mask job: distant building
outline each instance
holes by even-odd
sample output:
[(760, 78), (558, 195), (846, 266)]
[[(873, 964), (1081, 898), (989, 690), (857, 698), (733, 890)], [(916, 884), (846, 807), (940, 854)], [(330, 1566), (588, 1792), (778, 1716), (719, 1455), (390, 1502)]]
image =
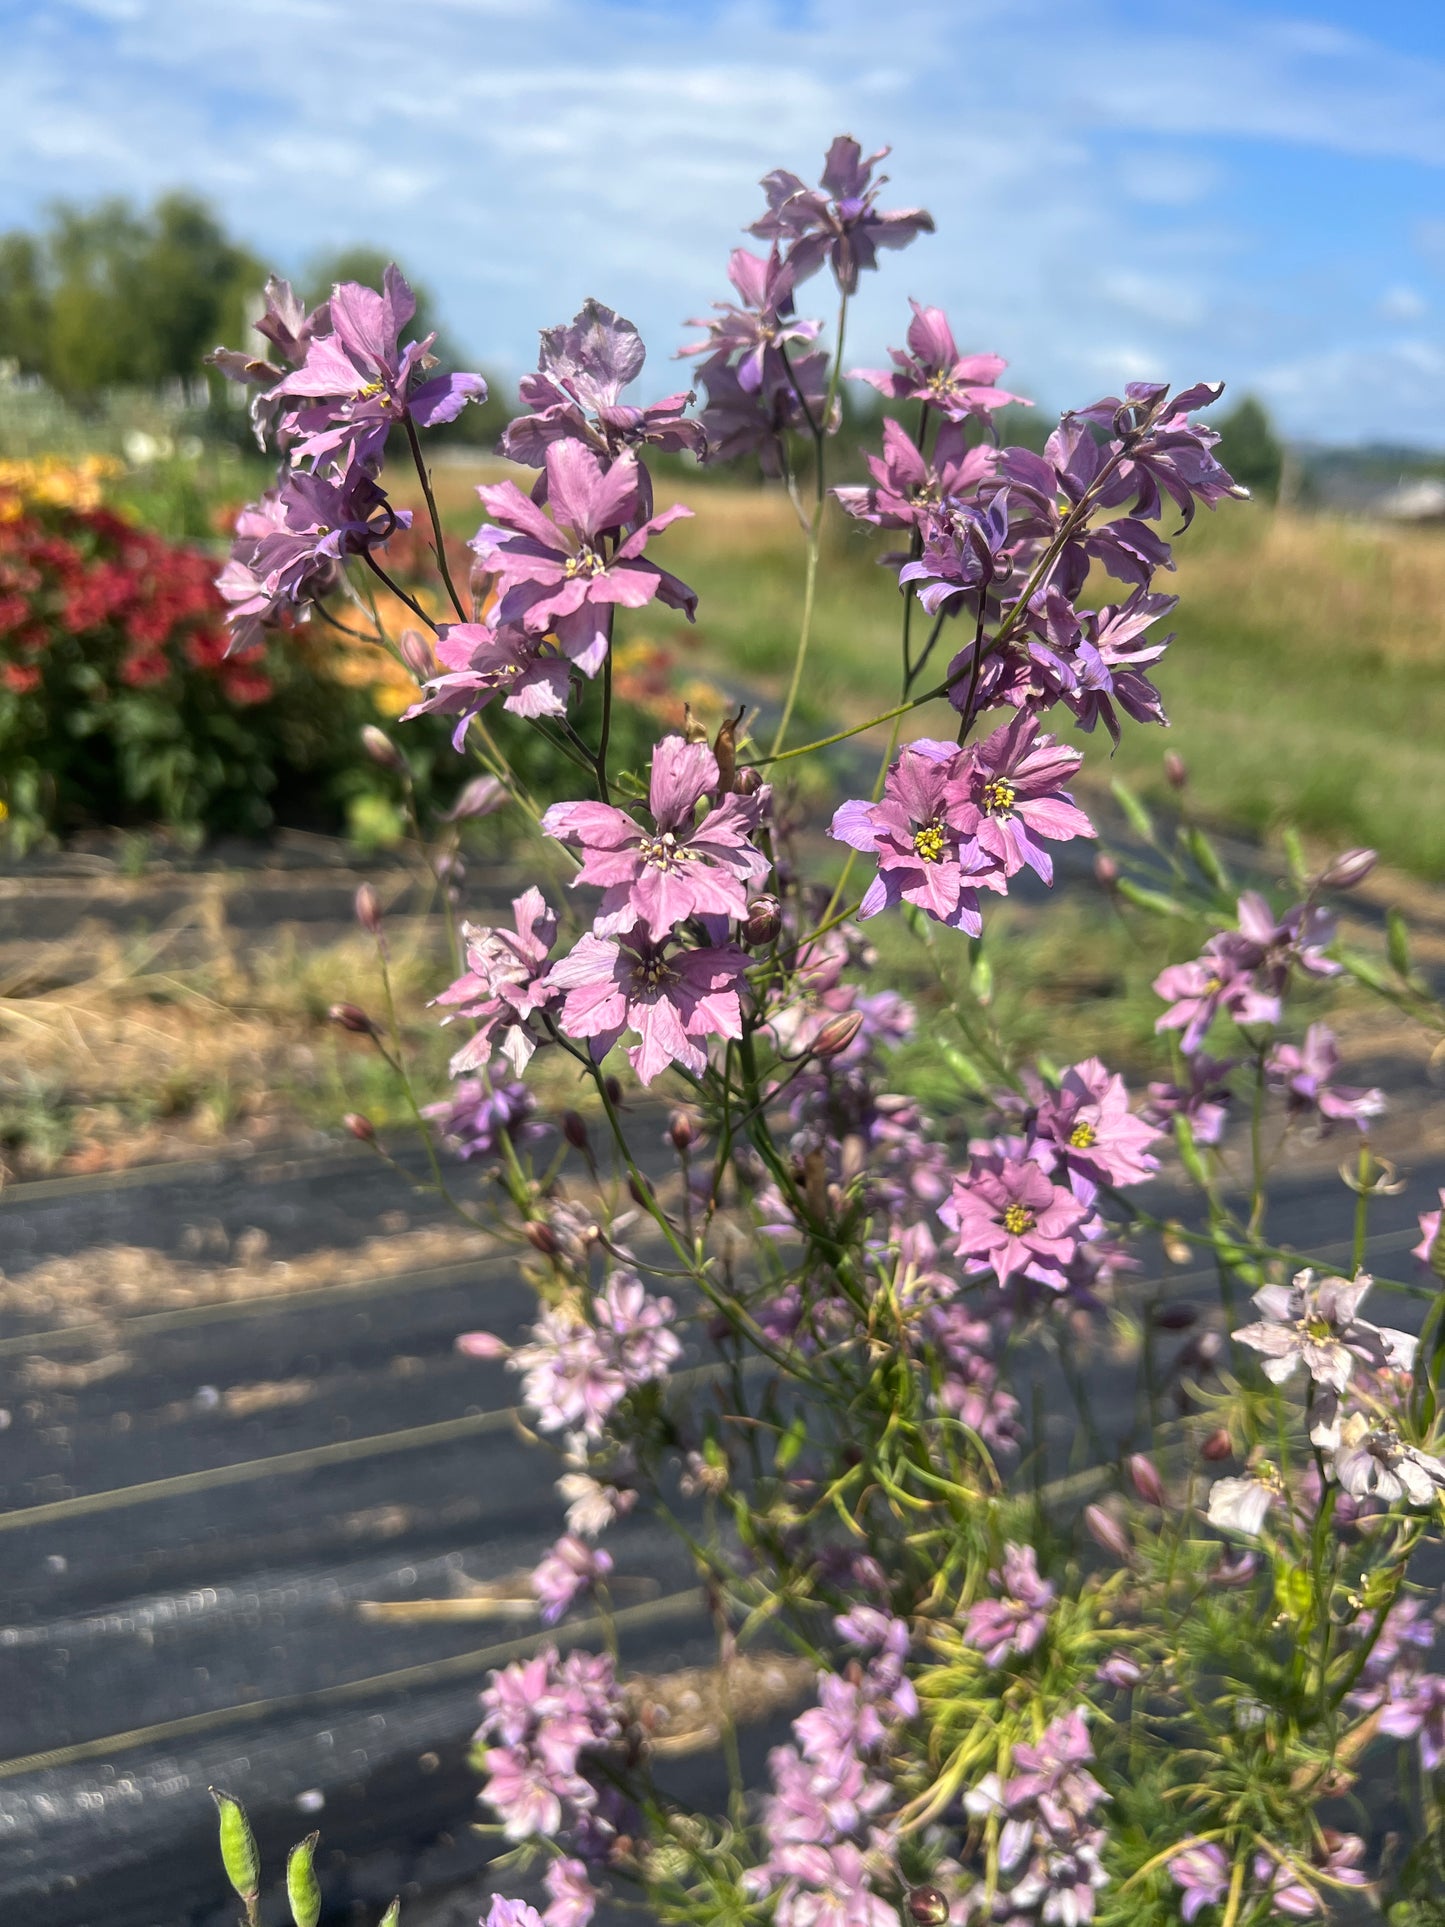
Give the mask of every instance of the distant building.
[(1445, 480), (1432, 477), (1418, 477), (1403, 481), (1383, 494), (1376, 505), (1375, 512), (1387, 519), (1401, 522), (1418, 523), (1445, 521)]

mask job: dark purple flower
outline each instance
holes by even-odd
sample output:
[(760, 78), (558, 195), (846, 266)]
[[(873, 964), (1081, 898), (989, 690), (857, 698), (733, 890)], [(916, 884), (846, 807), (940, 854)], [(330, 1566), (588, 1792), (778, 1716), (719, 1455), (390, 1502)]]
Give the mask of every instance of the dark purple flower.
[(469, 401), (486, 399), (486, 382), (477, 374), (442, 375), (416, 385), (416, 376), (433, 364), (429, 351), (435, 335), (400, 346), (400, 334), (415, 315), (416, 299), (394, 264), (386, 268), (382, 293), (353, 282), (336, 286), (329, 302), (330, 333), (311, 335), (302, 365), (269, 390), (268, 400), (321, 401), (324, 408), (298, 410), (299, 435), (294, 452), (296, 459), (370, 461), (381, 452), (393, 424), (408, 418), (424, 427), (452, 421)]
[(836, 400), (831, 414), (827, 412), (828, 359), (822, 352), (812, 352), (785, 359), (780, 355), (765, 357), (761, 387), (747, 388), (736, 368), (716, 356), (699, 370), (709, 398), (702, 419), (708, 440), (708, 460), (717, 464), (755, 453), (764, 476), (779, 477), (785, 472), (784, 439), (788, 433), (816, 429), (832, 434), (842, 418)]
[(1008, 877), (1027, 864), (1049, 885), (1053, 880), (1052, 859), (1037, 840), (1062, 841), (1098, 834), (1088, 817), (1076, 807), (1062, 785), (1077, 772), (1083, 760), (1079, 752), (1063, 747), (1050, 735), (1040, 735), (1036, 716), (1018, 716), (979, 744), (966, 750), (950, 782), (953, 820)]
[(1366, 1131), (1369, 1121), (1384, 1112), (1386, 1101), (1381, 1090), (1337, 1085), (1332, 1081), (1340, 1060), (1334, 1033), (1323, 1023), (1310, 1024), (1301, 1045), (1278, 1044), (1270, 1054), (1266, 1067), (1271, 1087), (1284, 1095), (1291, 1117), (1316, 1115), (1325, 1131), (1334, 1122), (1347, 1121)]
[(863, 897), (858, 916), (865, 919), (900, 901), (911, 902), (938, 920), (975, 937), (982, 931), (976, 888), (1003, 889), (1003, 876), (997, 858), (981, 850), (972, 832), (978, 813), (962, 799), (959, 778), (964, 755), (951, 743), (922, 739), (905, 747), (887, 774), (882, 802), (849, 801), (834, 813), (830, 835), (877, 858), (879, 872)]
[[(1121, 740), (1119, 710), (1140, 723), (1167, 724), (1160, 694), (1145, 672), (1162, 658), (1173, 635), (1142, 640), (1147, 630), (1177, 606), (1177, 597), (1151, 594), (1142, 589), (1123, 604), (1076, 612), (1060, 598), (1048, 598), (1050, 609), (1068, 606), (1071, 626), (1078, 629), (1073, 649), (1079, 670), (1073, 688), (1061, 689), (1061, 698), (1086, 732), (1101, 720), (1116, 745)], [(1063, 640), (1057, 631), (1050, 632), (1056, 644)]]
[(955, 1180), (949, 1200), (939, 1208), (938, 1215), (955, 1235), (954, 1252), (972, 1275), (992, 1271), (1002, 1286), (1018, 1273), (1059, 1291), (1066, 1287), (1068, 1266), (1076, 1253), (1087, 1210), (1067, 1188), (1057, 1185), (1037, 1162), (999, 1152), (976, 1153), (966, 1171)]
[(442, 1141), (462, 1159), (490, 1155), (499, 1148), (505, 1136), (517, 1142), (545, 1135), (545, 1127), (531, 1119), (537, 1102), (525, 1085), (515, 1081), (491, 1083), (472, 1077), (461, 1078), (450, 1097), (422, 1108), (422, 1115), (436, 1122)]
[(628, 1049), (629, 1061), (645, 1085), (674, 1063), (700, 1076), (707, 1064), (705, 1041), (710, 1037), (741, 1038), (742, 1030), (739, 992), (747, 967), (747, 955), (733, 944), (687, 950), (652, 941), (641, 924), (628, 933), (604, 939), (588, 933), (549, 973), (548, 986), (566, 993), (560, 1023), (569, 1036), (589, 1040), (594, 1060), (600, 1062), (628, 1029), (637, 1033), (642, 1041)]
[(1148, 1101), (1141, 1113), (1147, 1121), (1166, 1127), (1175, 1116), (1183, 1116), (1188, 1122), (1196, 1144), (1215, 1145), (1222, 1135), (1232, 1094), (1226, 1078), (1235, 1065), (1234, 1060), (1215, 1060), (1197, 1051), (1185, 1061), (1190, 1080), (1188, 1086), (1156, 1081), (1148, 1085)]
[(506, 710), (530, 718), (565, 714), (569, 688), (570, 664), (547, 638), (516, 626), (498, 628), (479, 623), (442, 624), (432, 646), (443, 673), (426, 678), (426, 695), (404, 712), (403, 719), (434, 713), (457, 716), (452, 745), (460, 750), (472, 718), (500, 695)]
[[(1162, 517), (1161, 489), (1173, 499), (1188, 525), (1199, 501), (1212, 508), (1222, 499), (1248, 495), (1219, 464), (1212, 451), (1219, 440), (1218, 431), (1187, 420), (1192, 412), (1214, 405), (1223, 393), (1223, 383), (1201, 383), (1170, 398), (1166, 384), (1133, 383), (1126, 386), (1124, 398), (1108, 397), (1085, 409), (1066, 414), (1046, 447), (1045, 457), (1054, 466), (1065, 494), (1075, 502), (1091, 489), (1100, 508), (1121, 507), (1132, 499), (1131, 515), (1153, 522)], [(1095, 486), (1108, 458), (1120, 456), (1116, 471), (1103, 486)], [(1089, 432), (1090, 425), (1102, 428), (1107, 439), (1102, 445)]]
[(697, 805), (718, 792), (721, 778), (714, 752), (706, 745), (669, 735), (656, 746), (651, 767), (649, 801), (654, 828), (647, 832), (626, 812), (603, 803), (583, 801), (553, 805), (542, 819), (543, 832), (583, 852), (583, 863), (573, 883), (598, 885), (605, 891), (594, 931), (597, 936), (612, 936), (637, 925), (659, 944), (692, 916), (744, 917), (749, 889), (768, 874), (769, 861), (752, 843), (769, 798), (766, 788), (748, 798), (728, 792), (698, 820)]
[(1002, 1569), (989, 1572), (989, 1580), (999, 1596), (977, 1601), (965, 1613), (962, 1637), (965, 1643), (981, 1652), (989, 1666), (998, 1667), (1012, 1655), (1027, 1655), (1037, 1647), (1046, 1630), (1056, 1588), (1039, 1576), (1034, 1548), (1010, 1543), (1005, 1548)]
[(707, 443), (700, 423), (684, 415), (692, 393), (678, 393), (643, 408), (620, 401), (621, 391), (639, 377), (645, 361), (645, 348), (635, 325), (596, 300), (588, 300), (571, 323), (542, 330), (538, 372), (521, 377), (520, 398), (532, 412), (512, 420), (500, 441), (501, 454), (530, 467), (543, 467), (547, 448), (561, 438), (579, 440), (609, 459), (628, 447), (651, 445), (669, 453), (684, 450), (702, 456)]
[(613, 607), (640, 608), (655, 598), (694, 617), (697, 595), (676, 578), (643, 557), (648, 538), (692, 511), (678, 505), (656, 517), (643, 520), (644, 491), (640, 465), (629, 452), (609, 465), (579, 441), (563, 440), (548, 445), (544, 456), (550, 518), (510, 480), (478, 489), (491, 521), (479, 530), (471, 545), (500, 581), (502, 595), (495, 620), (500, 628), (517, 625), (534, 634), (554, 633), (562, 651), (590, 677), (596, 674), (606, 656)]
[[(1015, 567), (1007, 490), (998, 490), (986, 504), (949, 498), (924, 520), (922, 553), (899, 569), (899, 583), (918, 583), (917, 596), (924, 609), (933, 616), (960, 597), (986, 597), (994, 586), (1011, 578)], [(950, 696), (960, 707), (965, 696), (959, 677)], [(954, 664), (949, 672), (953, 677), (960, 665)]]
[(1336, 921), (1334, 914), (1315, 904), (1296, 905), (1278, 919), (1261, 893), (1247, 890), (1237, 901), (1238, 935), (1248, 950), (1249, 967), (1259, 972), (1268, 991), (1282, 992), (1294, 968), (1315, 976), (1328, 977), (1340, 975), (1342, 966), (1324, 955), (1324, 949), (1335, 939)]
[(729, 257), (728, 274), (741, 304), (717, 302), (717, 318), (694, 317), (686, 324), (707, 329), (704, 339), (679, 349), (679, 357), (706, 355), (709, 364), (729, 365), (743, 393), (755, 396), (788, 379), (783, 356), (788, 347), (810, 347), (821, 331), (819, 321), (797, 319), (793, 305), (794, 270), (783, 263), (776, 245), (765, 260), (739, 247)]
[(476, 1035), (453, 1056), (450, 1069), (454, 1076), (483, 1065), (498, 1048), (520, 1076), (538, 1046), (531, 1020), (555, 999), (543, 982), (558, 923), (538, 889), (532, 888), (513, 901), (514, 929), (463, 925), (467, 970), (434, 1000), (478, 1026)]
[(883, 455), (868, 455), (867, 462), (874, 479), (873, 487), (849, 486), (835, 488), (833, 493), (846, 513), (883, 529), (923, 528), (945, 501), (970, 493), (994, 472), (999, 451), (986, 442), (970, 448), (963, 427), (951, 421), (941, 424), (933, 449), (926, 459), (900, 423), (888, 418), (882, 426)]
[(879, 248), (897, 249), (909, 243), (920, 232), (933, 232), (933, 218), (921, 208), (878, 213), (874, 203), (887, 176), (872, 182), (872, 169), (891, 150), (886, 147), (864, 158), (859, 142), (847, 135), (835, 138), (826, 156), (820, 189), (809, 189), (798, 176), (782, 169), (772, 171), (762, 182), (768, 201), (768, 212), (750, 227), (757, 237), (787, 243), (787, 261), (795, 282), (800, 282), (828, 261), (841, 291), (849, 296), (856, 291), (860, 270), (875, 268)]
[(556, 1624), (579, 1598), (610, 1574), (614, 1564), (611, 1555), (602, 1549), (588, 1546), (581, 1538), (569, 1533), (559, 1538), (532, 1573), (531, 1584), (539, 1603), (541, 1620), (548, 1626)]
[(1158, 1159), (1146, 1149), (1160, 1134), (1155, 1126), (1130, 1112), (1127, 1088), (1121, 1075), (1110, 1073), (1099, 1058), (1089, 1058), (1065, 1071), (1057, 1091), (1047, 1093), (1036, 1109), (1031, 1128), (1036, 1143), (1050, 1144), (1061, 1166), (1092, 1184), (1120, 1185), (1144, 1181), (1158, 1169)]
[(985, 416), (1006, 404), (1020, 402), (1024, 399), (996, 388), (996, 378), (1007, 365), (1002, 358), (989, 353), (961, 356), (943, 310), (910, 300), (914, 317), (907, 331), (908, 350), (889, 349), (894, 370), (855, 370), (852, 378), (866, 382), (891, 400), (924, 402), (954, 422), (963, 422), (971, 416)]

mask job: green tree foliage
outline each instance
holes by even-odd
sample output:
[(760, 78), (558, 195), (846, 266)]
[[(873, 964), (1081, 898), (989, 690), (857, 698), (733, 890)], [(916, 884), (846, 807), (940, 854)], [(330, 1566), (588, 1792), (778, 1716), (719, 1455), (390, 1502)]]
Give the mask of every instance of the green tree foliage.
[(143, 385), (200, 374), (204, 354), (243, 327), (246, 294), (261, 271), (253, 255), (229, 238), (213, 213), (198, 198), (179, 192), (165, 195), (145, 214), (118, 198), (85, 209), (57, 203), (38, 235), (16, 230), (0, 237), (0, 357), (14, 359), (25, 373), (38, 374), (68, 399), (85, 400), (110, 385)]
[(1246, 396), (1217, 423), (1222, 437), (1217, 452), (1220, 459), (1233, 477), (1247, 487), (1256, 498), (1273, 501), (1279, 496), (1285, 450), (1276, 435), (1264, 406), (1254, 397)]

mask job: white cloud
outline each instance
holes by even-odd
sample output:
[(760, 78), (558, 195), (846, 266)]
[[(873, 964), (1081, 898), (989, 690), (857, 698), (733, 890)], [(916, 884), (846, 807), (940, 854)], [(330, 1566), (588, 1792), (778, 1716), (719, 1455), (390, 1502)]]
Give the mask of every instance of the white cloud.
[(1418, 290), (1403, 284), (1396, 284), (1384, 290), (1377, 304), (1377, 311), (1385, 320), (1408, 323), (1421, 319), (1428, 310), (1428, 303)]

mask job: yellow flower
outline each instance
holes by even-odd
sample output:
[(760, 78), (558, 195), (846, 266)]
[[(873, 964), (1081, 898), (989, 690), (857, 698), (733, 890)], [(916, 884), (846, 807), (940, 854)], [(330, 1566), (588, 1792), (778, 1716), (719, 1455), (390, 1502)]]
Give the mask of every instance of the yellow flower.
[(122, 471), (122, 464), (109, 456), (88, 455), (71, 462), (52, 456), (29, 459), (0, 460), (0, 521), (14, 522), (29, 508), (46, 506), (92, 511), (102, 503), (105, 482)]

